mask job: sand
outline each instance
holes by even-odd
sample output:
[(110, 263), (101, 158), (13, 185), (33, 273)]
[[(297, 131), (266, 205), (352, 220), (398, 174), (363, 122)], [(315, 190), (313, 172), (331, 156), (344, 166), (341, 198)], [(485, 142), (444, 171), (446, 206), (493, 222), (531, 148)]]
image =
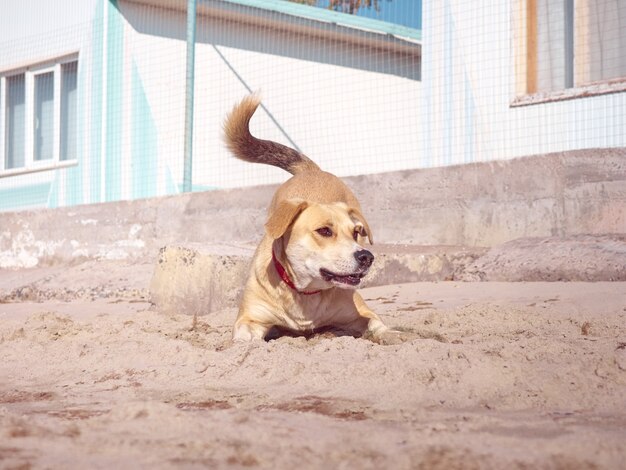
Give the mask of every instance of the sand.
[(231, 344), (228, 337), (237, 310), (230, 308), (195, 318), (182, 314), (167, 316), (151, 311), (150, 304), (139, 297), (8, 302), (0, 304), (0, 468), (8, 468), (347, 468), (413, 468), (436, 469), (473, 468), (622, 468), (626, 459), (626, 283), (469, 283), (443, 282), (407, 284), (363, 289), (363, 295), (388, 324), (410, 333), (414, 338), (402, 344), (385, 346), (349, 337), (316, 336), (309, 339), (284, 337), (264, 343)]

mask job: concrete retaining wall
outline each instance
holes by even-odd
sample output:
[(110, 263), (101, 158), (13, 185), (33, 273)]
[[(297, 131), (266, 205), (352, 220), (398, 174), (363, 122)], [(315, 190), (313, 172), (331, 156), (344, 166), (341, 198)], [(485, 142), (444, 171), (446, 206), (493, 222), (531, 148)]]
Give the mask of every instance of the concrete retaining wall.
[[(419, 245), (493, 246), (522, 237), (536, 237), (626, 233), (626, 149), (593, 149), (522, 158), (514, 160), (351, 177), (345, 179), (360, 199), (377, 241), (381, 243), (399, 243)], [(254, 245), (260, 240), (267, 207), (276, 186), (264, 186), (251, 188), (188, 194), (144, 200), (72, 207), (60, 209), (4, 213), (0, 214), (0, 268), (27, 267), (45, 264), (71, 263), (86, 259), (156, 259), (160, 248), (169, 244), (189, 243)], [(249, 171), (255, 171), (255, 165), (250, 165)]]

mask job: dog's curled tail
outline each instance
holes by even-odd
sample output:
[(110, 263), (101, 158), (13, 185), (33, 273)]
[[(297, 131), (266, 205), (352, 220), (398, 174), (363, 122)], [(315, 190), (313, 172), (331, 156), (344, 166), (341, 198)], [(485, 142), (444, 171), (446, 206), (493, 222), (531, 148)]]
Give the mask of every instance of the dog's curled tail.
[(249, 123), (251, 118), (261, 102), (260, 95), (256, 93), (246, 97), (234, 107), (227, 117), (224, 123), (224, 136), (227, 146), (234, 156), (245, 161), (255, 163), (261, 163), (276, 166), (285, 170), (294, 175), (307, 170), (319, 170), (318, 166), (310, 159), (296, 150), (275, 142), (256, 138), (249, 132)]

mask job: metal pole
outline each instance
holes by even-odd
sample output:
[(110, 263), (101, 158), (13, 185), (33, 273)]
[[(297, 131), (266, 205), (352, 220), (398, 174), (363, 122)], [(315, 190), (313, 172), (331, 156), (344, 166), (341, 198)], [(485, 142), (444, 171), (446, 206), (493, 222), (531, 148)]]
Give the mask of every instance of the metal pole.
[(565, 42), (564, 46), (565, 54), (565, 82), (564, 84), (565, 88), (574, 88), (574, 43), (575, 39), (574, 30), (574, 0), (564, 0), (565, 19), (564, 30)]
[(195, 48), (196, 26), (196, 0), (187, 0), (187, 24), (186, 39), (187, 43), (186, 72), (185, 119), (184, 142), (184, 163), (183, 186), (183, 192), (190, 192), (192, 189), (192, 161), (193, 139), (194, 84), (195, 72)]

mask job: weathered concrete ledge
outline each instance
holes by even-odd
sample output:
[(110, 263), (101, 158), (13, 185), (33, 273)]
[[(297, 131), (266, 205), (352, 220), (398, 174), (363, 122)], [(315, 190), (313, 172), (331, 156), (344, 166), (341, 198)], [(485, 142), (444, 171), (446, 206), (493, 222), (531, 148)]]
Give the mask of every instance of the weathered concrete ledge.
[[(519, 239), (491, 249), (445, 246), (385, 245), (375, 247), (376, 261), (364, 283), (364, 287), (426, 281), (626, 281), (626, 235), (554, 237)], [(250, 247), (229, 246), (220, 248), (197, 245), (178, 246), (174, 245), (161, 248), (150, 286), (150, 298), (160, 312), (201, 314), (237, 305), (246, 279), (253, 251)]]
[[(494, 246), (523, 237), (564, 237), (580, 234), (613, 234), (626, 232), (626, 148), (612, 149), (589, 149), (520, 158), (511, 160), (349, 177), (343, 178), (358, 197), (377, 241), (396, 244), (470, 246)], [(0, 268), (17, 268), (75, 263), (90, 259), (118, 261), (154, 260), (160, 247), (182, 243), (255, 243), (261, 238), (267, 207), (277, 186), (272, 185), (247, 188), (191, 193), (151, 199), (9, 213), (0, 215)]]
[[(185, 244), (165, 246), (159, 253), (158, 261), (106, 260), (89, 260), (78, 264), (46, 266), (17, 270), (3, 270), (0, 279), (0, 302), (46, 301), (53, 299), (61, 301), (107, 299), (114, 301), (121, 299), (132, 301), (152, 301), (160, 310), (205, 313), (237, 304), (248, 272), (248, 268), (255, 245), (226, 244), (222, 245)], [(435, 282), (451, 280), (458, 281), (626, 281), (626, 235), (579, 235), (567, 237), (524, 238), (512, 241), (489, 249), (443, 246), (375, 245), (376, 261), (365, 283), (370, 286), (426, 281)]]
[[(581, 281), (588, 282), (611, 281), (626, 281), (626, 234), (616, 235), (580, 235), (565, 237), (525, 238), (511, 241), (492, 248), (486, 253), (467, 266), (460, 278), (467, 281), (505, 281), (509, 282), (558, 281)], [(626, 293), (623, 294), (626, 302)]]
[(236, 305), (242, 292), (253, 251), (244, 247), (226, 246), (216, 250), (214, 246), (187, 245), (183, 246), (174, 245), (161, 248), (150, 285), (151, 301), (161, 313), (170, 313), (205, 314), (209, 312)]
[[(150, 287), (151, 299), (159, 311), (166, 313), (178, 313), (200, 314), (237, 305), (241, 296), (253, 253), (251, 249), (245, 248), (216, 250), (212, 247), (205, 247), (198, 245), (174, 245), (161, 248)], [(487, 250), (480, 248), (452, 247), (422, 247), (402, 245), (375, 246), (376, 260), (368, 276), (364, 282), (364, 286), (375, 286), (409, 282), (426, 281), (450, 280)]]
[[(491, 249), (444, 246), (381, 245), (375, 247), (376, 260), (369, 275), (364, 282), (364, 287), (413, 282), (466, 281), (626, 281), (626, 235), (587, 236), (529, 238), (516, 240)], [(171, 245), (161, 249), (150, 287), (151, 300), (160, 312), (201, 314), (237, 305), (243, 289), (253, 251), (250, 247), (228, 247), (219, 249), (198, 245)]]
[(136, 302), (148, 302), (150, 298), (148, 287), (154, 271), (154, 263), (142, 263), (102, 260), (90, 260), (79, 264), (69, 265), (43, 266), (27, 269), (0, 271), (0, 303), (27, 302), (42, 302), (53, 300), (64, 302), (79, 300), (91, 301), (99, 299), (108, 299), (113, 302), (120, 300)]

